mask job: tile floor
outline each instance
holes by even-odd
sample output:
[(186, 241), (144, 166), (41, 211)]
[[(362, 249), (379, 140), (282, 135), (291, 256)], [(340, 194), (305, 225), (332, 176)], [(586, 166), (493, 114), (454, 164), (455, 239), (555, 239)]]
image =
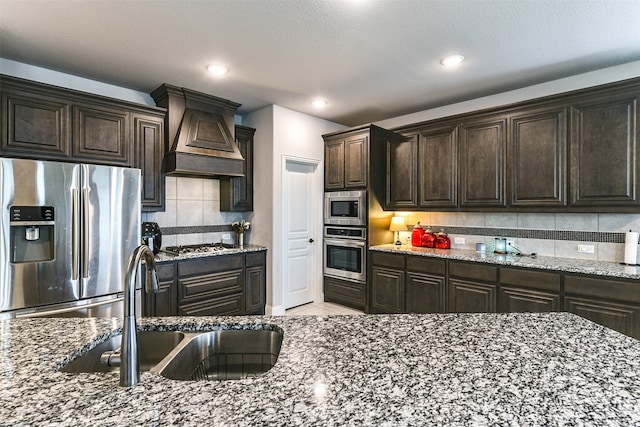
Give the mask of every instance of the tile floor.
[(314, 302), (292, 308), (285, 311), (285, 315), (354, 315), (363, 314), (365, 312), (354, 309), (336, 304), (324, 302)]

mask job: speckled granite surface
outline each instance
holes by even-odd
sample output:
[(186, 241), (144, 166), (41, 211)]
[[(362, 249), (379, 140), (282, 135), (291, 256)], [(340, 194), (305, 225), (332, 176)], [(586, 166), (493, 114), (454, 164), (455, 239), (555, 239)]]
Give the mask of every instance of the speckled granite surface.
[(534, 258), (523, 256), (495, 254), (491, 252), (481, 253), (469, 250), (449, 249), (450, 250), (425, 248), (406, 245), (385, 244), (387, 245), (371, 246), (370, 250), (393, 253), (400, 253), (419, 256), (444, 258), (451, 259), (484, 263), (551, 270), (632, 279), (640, 279), (640, 267), (632, 266), (624, 266), (619, 263), (577, 259), (539, 256)]
[(198, 258), (204, 257), (219, 256), (242, 253), (265, 251), (267, 250), (267, 248), (259, 245), (245, 245), (241, 248), (234, 248), (226, 249), (223, 251), (210, 252), (192, 253), (173, 255), (163, 252), (159, 252), (155, 257), (157, 263), (167, 262), (185, 259)]
[(88, 342), (103, 339), (120, 326), (117, 319), (30, 319), (8, 320), (0, 322), (1, 357), (0, 362), (0, 424), (15, 426), (265, 426), (418, 426), (472, 426), (495, 425), (524, 426), (574, 425), (587, 426), (640, 426), (640, 342), (568, 313), (539, 314), (475, 314), (266, 317), (174, 318), (146, 319), (138, 326), (143, 329), (158, 328), (204, 330), (220, 325), (239, 328), (254, 328), (264, 324), (275, 325), (284, 331), (284, 340), (278, 363), (261, 378), (218, 382), (184, 382), (171, 380), (143, 371), (140, 384), (130, 390), (118, 387), (118, 373), (76, 374), (57, 372), (57, 368)]

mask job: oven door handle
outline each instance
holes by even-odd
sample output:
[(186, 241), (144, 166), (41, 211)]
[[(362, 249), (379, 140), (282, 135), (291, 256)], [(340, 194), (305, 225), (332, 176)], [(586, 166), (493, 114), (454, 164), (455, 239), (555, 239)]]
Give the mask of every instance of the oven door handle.
[(341, 239), (329, 238), (325, 238), (324, 241), (325, 245), (331, 245), (347, 247), (364, 248), (367, 242), (363, 240), (352, 239), (348, 238)]

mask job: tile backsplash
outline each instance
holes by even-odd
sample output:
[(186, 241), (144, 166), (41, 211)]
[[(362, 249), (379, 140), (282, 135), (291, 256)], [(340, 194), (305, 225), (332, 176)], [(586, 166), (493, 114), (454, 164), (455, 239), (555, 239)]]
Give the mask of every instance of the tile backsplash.
[[(418, 221), (425, 226), (429, 225), (435, 231), (445, 230), (450, 236), (453, 248), (466, 249), (475, 249), (475, 243), (486, 243), (488, 248), (492, 247), (495, 237), (506, 237), (523, 253), (536, 253), (542, 256), (551, 256), (569, 258), (589, 259), (603, 261), (622, 262), (624, 258), (624, 233), (630, 230), (640, 231), (640, 214), (626, 214), (522, 213), (492, 213), (472, 212), (466, 213), (444, 212), (413, 212), (402, 214), (406, 216), (406, 223), (412, 225)], [(578, 245), (594, 246), (594, 253), (578, 253)], [(464, 238), (464, 243), (455, 243), (455, 237)], [(411, 234), (403, 232), (401, 237), (405, 239)]]
[[(142, 218), (144, 222), (154, 222), (158, 223), (163, 234), (162, 239), (162, 247), (167, 246), (219, 242), (228, 234), (231, 240), (235, 239), (235, 233), (231, 230), (230, 225), (233, 221), (239, 221), (243, 219), (243, 213), (220, 212), (220, 181), (216, 179), (180, 177), (166, 176), (166, 192), (165, 211), (143, 213)], [(247, 234), (246, 239), (251, 235)]]

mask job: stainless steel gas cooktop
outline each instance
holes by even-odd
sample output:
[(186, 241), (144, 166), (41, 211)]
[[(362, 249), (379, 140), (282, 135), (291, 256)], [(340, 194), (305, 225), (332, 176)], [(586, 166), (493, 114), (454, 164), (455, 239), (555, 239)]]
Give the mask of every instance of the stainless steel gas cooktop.
[(177, 255), (193, 253), (202, 253), (224, 251), (230, 249), (235, 248), (235, 245), (231, 244), (219, 243), (206, 243), (202, 244), (189, 245), (175, 246), (169, 246), (165, 248), (165, 252), (170, 254)]

